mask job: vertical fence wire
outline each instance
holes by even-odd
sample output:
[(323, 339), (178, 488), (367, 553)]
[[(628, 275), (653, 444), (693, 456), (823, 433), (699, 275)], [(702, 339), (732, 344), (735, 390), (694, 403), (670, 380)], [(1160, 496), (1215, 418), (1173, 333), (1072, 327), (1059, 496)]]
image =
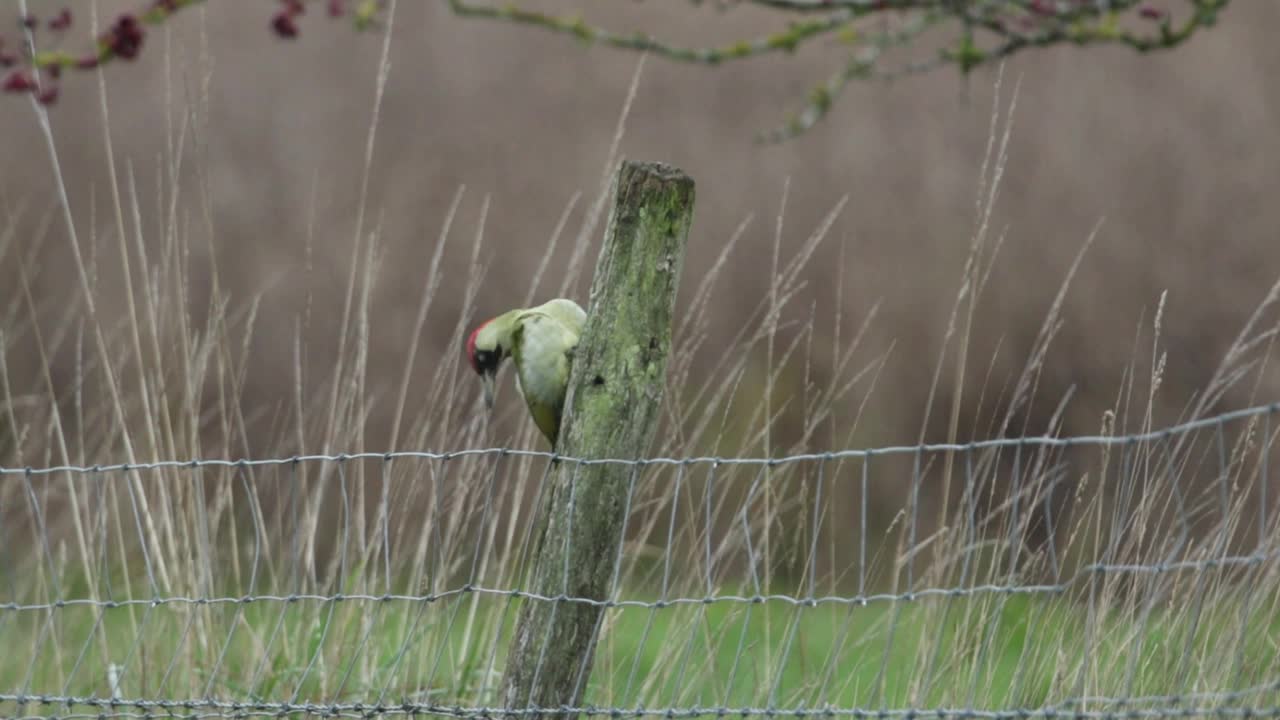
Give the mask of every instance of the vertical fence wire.
[[(1270, 404), (1131, 436), (1001, 438), (982, 442), (838, 450), (771, 458), (707, 457), (586, 460), (504, 448), (70, 466), (0, 468), (0, 711), (14, 717), (518, 716), (568, 712), (607, 717), (1103, 718), (1280, 716), (1280, 541), (1273, 434), (1279, 405)], [(579, 492), (577, 469), (596, 462), (629, 465), (623, 525), (614, 545), (567, 549), (609, 564), (611, 581), (602, 597), (579, 597), (567, 582), (544, 594), (530, 590), (540, 507), (553, 463), (571, 463), (569, 498)], [(517, 610), (524, 603), (589, 604), (602, 608), (590, 636), (596, 651), (573, 672), (584, 702), (579, 708), (504, 707), (496, 694)]]

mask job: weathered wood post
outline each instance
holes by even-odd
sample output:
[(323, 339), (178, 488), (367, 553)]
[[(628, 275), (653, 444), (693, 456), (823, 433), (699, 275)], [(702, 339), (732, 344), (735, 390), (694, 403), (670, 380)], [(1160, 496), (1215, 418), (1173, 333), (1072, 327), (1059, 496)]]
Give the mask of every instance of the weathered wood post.
[[(624, 162), (613, 182), (614, 198), (590, 293), (587, 321), (574, 358), (557, 453), (576, 458), (641, 458), (653, 438), (664, 387), (674, 304), (694, 202), (694, 182), (680, 170), (663, 164)], [(618, 552), (632, 467), (624, 463), (582, 464), (561, 461), (551, 473), (536, 523), (528, 592), (552, 598), (607, 600)], [(579, 707), (589, 676), (603, 606), (583, 602), (524, 600), (509, 650), (500, 695), (506, 709)]]

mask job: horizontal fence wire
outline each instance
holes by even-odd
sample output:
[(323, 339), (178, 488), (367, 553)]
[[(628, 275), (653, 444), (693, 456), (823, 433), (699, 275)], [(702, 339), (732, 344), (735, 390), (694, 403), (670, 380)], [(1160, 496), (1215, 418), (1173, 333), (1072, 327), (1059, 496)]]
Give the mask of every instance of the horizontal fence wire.
[(868, 449), (848, 449), (818, 453), (802, 453), (778, 457), (726, 457), (704, 456), (681, 458), (658, 457), (637, 459), (615, 458), (578, 458), (549, 452), (506, 448), (481, 448), (442, 452), (420, 451), (402, 451), (296, 455), (287, 457), (259, 459), (198, 459), (109, 464), (88, 466), (58, 465), (40, 468), (0, 466), (0, 475), (108, 472), (138, 470), (216, 467), (235, 468), (283, 465), (305, 462), (346, 462), (362, 460), (392, 460), (404, 458), (432, 460), (449, 460), (477, 456), (504, 456), (541, 458), (582, 465), (607, 464), (636, 465), (783, 465), (791, 463), (908, 454), (969, 451), (989, 449), (1035, 446), (1043, 447), (1110, 446), (1161, 440), (1239, 420), (1280, 413), (1280, 402), (1228, 412), (1148, 432), (1115, 436), (1074, 436), (1070, 437), (1032, 436), (993, 439), (963, 443), (932, 443), (888, 446)]
[[(0, 716), (36, 718), (498, 716), (972, 718), (1280, 717), (1280, 490), (1273, 472), (1278, 402), (1133, 434), (1025, 437), (754, 457), (579, 458), (507, 448), (0, 468), (0, 666)], [(624, 527), (613, 547), (568, 547), (569, 552), (609, 560), (613, 580), (607, 593), (535, 592), (526, 584), (536, 557), (537, 513), (555, 469), (579, 467), (612, 464), (626, 489)], [(500, 681), (516, 619), (526, 603), (586, 606), (597, 614), (591, 663), (578, 669), (581, 705), (547, 708), (500, 701)]]

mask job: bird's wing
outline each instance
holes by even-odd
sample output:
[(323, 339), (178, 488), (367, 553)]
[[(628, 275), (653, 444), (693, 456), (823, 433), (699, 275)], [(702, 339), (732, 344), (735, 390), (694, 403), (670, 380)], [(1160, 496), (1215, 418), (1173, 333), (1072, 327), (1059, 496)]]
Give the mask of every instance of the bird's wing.
[(522, 330), (525, 324), (530, 321), (540, 322), (549, 321), (554, 325), (557, 333), (565, 337), (571, 337), (572, 341), (569, 346), (575, 346), (580, 335), (585, 321), (586, 314), (577, 304), (570, 300), (557, 299), (536, 307), (525, 310), (518, 315), (517, 326)]
[(572, 300), (564, 298), (557, 298), (529, 310), (545, 313), (559, 322), (568, 330), (575, 335), (580, 335), (586, 318), (586, 313), (577, 303)]
[(539, 307), (522, 312), (518, 315), (519, 337), (515, 350), (519, 386), (535, 422), (546, 437), (555, 445), (570, 368), (572, 348), (577, 345), (578, 337), (561, 319)]

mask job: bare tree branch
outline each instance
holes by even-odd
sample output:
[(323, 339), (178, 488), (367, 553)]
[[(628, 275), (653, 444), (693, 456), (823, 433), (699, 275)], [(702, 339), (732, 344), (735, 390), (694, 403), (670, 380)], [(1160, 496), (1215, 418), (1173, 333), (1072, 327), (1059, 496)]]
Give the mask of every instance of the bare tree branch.
[[(715, 7), (726, 13), (747, 5), (778, 17), (777, 31), (721, 45), (684, 46), (643, 30), (622, 31), (593, 24), (579, 14), (558, 15), (482, 0), (448, 0), (448, 8), (459, 17), (509, 22), (569, 36), (587, 44), (650, 53), (672, 61), (711, 65), (760, 56), (791, 54), (821, 38), (833, 39), (844, 57), (827, 79), (816, 83), (801, 106), (778, 127), (759, 136), (762, 141), (776, 142), (802, 135), (827, 116), (849, 84), (856, 80), (888, 80), (954, 65), (963, 75), (1026, 50), (1066, 45), (1118, 45), (1142, 53), (1179, 47), (1199, 31), (1213, 26), (1232, 0), (717, 0)], [(21, 54), (0, 37), (0, 68), (10, 68), (0, 82), (0, 90), (13, 94), (33, 94), (45, 105), (57, 100), (58, 80), (64, 71), (95, 69), (115, 59), (132, 60), (142, 51), (147, 26), (157, 25), (203, 0), (150, 0), (133, 13), (121, 13), (94, 42), (91, 52), (78, 53), (56, 50), (34, 53), (26, 42)], [(302, 17), (309, 13), (351, 18), (356, 29), (377, 28), (383, 0), (280, 0), (262, 26), (284, 39), (297, 37)], [(62, 37), (72, 23), (71, 11), (67, 10), (42, 23), (35, 17), (15, 17), (28, 35), (38, 30)], [(903, 59), (898, 55), (913, 52), (918, 57)], [(690, 6), (701, 6), (704, 0), (690, 0)]]
[[(727, 45), (701, 48), (671, 45), (645, 31), (626, 33), (588, 23), (581, 15), (559, 16), (524, 9), (512, 4), (494, 5), (468, 0), (449, 0), (449, 6), (457, 16), (512, 22), (572, 36), (584, 42), (620, 49), (646, 51), (670, 60), (711, 65), (783, 51), (791, 54), (819, 36), (835, 36), (848, 54), (836, 72), (810, 90), (806, 103), (779, 128), (759, 135), (761, 140), (774, 142), (793, 138), (812, 128), (826, 116), (849, 83), (860, 79), (887, 80), (953, 65), (963, 73), (997, 62), (1023, 50), (1064, 45), (1120, 45), (1142, 53), (1178, 47), (1200, 30), (1213, 26), (1232, 0), (1167, 0), (1163, 3), (1134, 0), (728, 0), (717, 5), (726, 12), (744, 4), (773, 11), (787, 22), (777, 32)], [(927, 57), (892, 65), (883, 57), (889, 49), (913, 47), (928, 30), (948, 28), (952, 37), (940, 51), (930, 51)]]

